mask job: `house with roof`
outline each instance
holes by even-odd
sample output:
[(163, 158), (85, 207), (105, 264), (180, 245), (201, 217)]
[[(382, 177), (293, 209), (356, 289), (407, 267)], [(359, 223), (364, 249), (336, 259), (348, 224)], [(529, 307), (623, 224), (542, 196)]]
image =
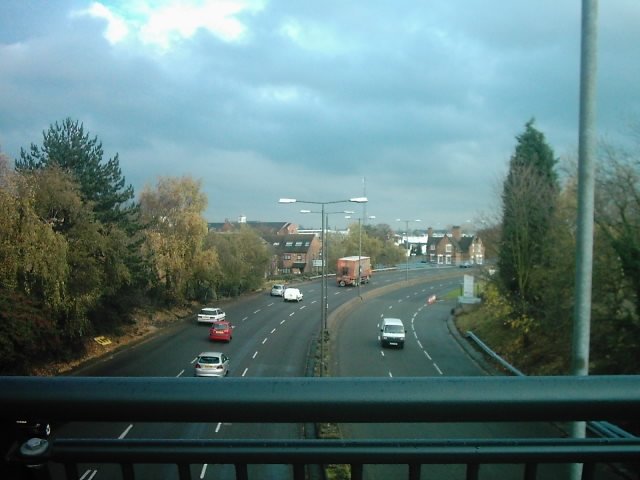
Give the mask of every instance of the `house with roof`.
[(274, 276), (292, 274), (296, 275), (314, 272), (321, 260), (322, 250), (321, 242), (317, 235), (313, 234), (287, 234), (283, 235), (266, 235), (262, 237), (270, 247), (273, 253), (271, 266), (269, 275)]
[(209, 231), (232, 234), (244, 227), (250, 227), (261, 237), (272, 253), (272, 259), (267, 275), (272, 276), (293, 274), (298, 275), (314, 271), (314, 262), (317, 266), (321, 259), (321, 242), (317, 234), (311, 233), (299, 233), (297, 225), (290, 222), (270, 222), (248, 221), (242, 215), (235, 223), (227, 219), (223, 222), (213, 223), (208, 223)]
[(463, 234), (460, 226), (453, 226), (450, 233), (442, 235), (435, 235), (430, 227), (428, 230), (428, 240), (425, 254), (427, 262), (442, 265), (450, 265), (454, 264), (461, 265), (467, 263), (481, 265), (484, 261), (484, 246), (481, 239), (477, 235), (469, 234)]

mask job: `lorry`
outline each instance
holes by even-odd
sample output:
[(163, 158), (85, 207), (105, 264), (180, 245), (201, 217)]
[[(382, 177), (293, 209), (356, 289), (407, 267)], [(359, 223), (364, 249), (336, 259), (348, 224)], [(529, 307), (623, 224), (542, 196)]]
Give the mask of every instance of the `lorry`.
[(356, 286), (360, 283), (368, 283), (371, 277), (372, 273), (370, 257), (362, 256), (350, 256), (337, 259), (336, 276), (336, 281), (339, 286), (353, 285)]

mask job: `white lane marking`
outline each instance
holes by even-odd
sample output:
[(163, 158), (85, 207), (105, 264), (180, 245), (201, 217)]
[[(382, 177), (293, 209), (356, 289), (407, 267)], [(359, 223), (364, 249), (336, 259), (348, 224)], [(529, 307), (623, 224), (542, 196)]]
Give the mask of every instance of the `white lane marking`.
[(248, 319), (248, 317), (244, 317), (241, 321), (243, 322)]
[(436, 369), (440, 375), (443, 375), (443, 373), (435, 362), (433, 364)]
[(384, 351), (380, 351), (381, 354), (384, 358), (385, 354)]
[(120, 435), (118, 438), (118, 439), (122, 439), (126, 437), (129, 432), (133, 427), (133, 424), (130, 424)]
[(262, 310), (260, 309), (257, 310), (252, 313), (256, 314), (260, 312)]
[(427, 351), (428, 350), (423, 350), (425, 354), (429, 360), (432, 360), (432, 358)]
[(257, 351), (253, 354), (252, 359), (255, 359), (257, 356), (258, 355), (258, 351)]
[(215, 432), (215, 433), (219, 433), (219, 432), (221, 428), (222, 424), (223, 423), (219, 422), (216, 427)]
[(177, 377), (181, 377), (182, 375), (185, 371), (184, 369), (182, 370), (180, 370), (182, 371), (178, 373)]
[(243, 377), (247, 374), (248, 370), (248, 366), (243, 372), (241, 376)]
[(394, 307), (391, 305), (387, 308), (390, 310)]
[(424, 348), (420, 341), (418, 340), (417, 339), (417, 343), (420, 348), (420, 349), (424, 350)]
[(274, 302), (272, 302), (267, 305), (269, 307), (274, 305)]
[(201, 469), (200, 477), (198, 478), (203, 479), (205, 477), (206, 473), (207, 465), (209, 464), (203, 464), (202, 471)]
[(274, 334), (272, 333), (276, 332), (276, 328), (273, 328), (270, 332), (270, 334)]
[(99, 472), (96, 470), (87, 470), (80, 478), (80, 480), (90, 480), (94, 478), (94, 476)]
[(193, 364), (197, 361), (198, 357), (196, 357), (189, 363)]
[(300, 307), (300, 310), (302, 310), (306, 308), (306, 305), (302, 305), (304, 306)]
[(391, 370), (390, 372), (389, 370), (388, 375), (389, 377), (393, 377)]
[(265, 337), (262, 342), (263, 346), (268, 340), (268, 337)]
[(295, 312), (293, 312), (289, 314), (289, 317), (291, 317), (295, 315)]
[(280, 325), (284, 324), (286, 321), (286, 319), (283, 319), (280, 323)]
[(311, 303), (313, 304), (317, 302), (317, 300), (313, 300)]

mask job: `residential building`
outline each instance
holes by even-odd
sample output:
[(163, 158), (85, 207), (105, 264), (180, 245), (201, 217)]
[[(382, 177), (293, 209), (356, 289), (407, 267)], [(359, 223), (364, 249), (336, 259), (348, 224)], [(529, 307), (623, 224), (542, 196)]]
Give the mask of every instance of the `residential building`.
[(460, 265), (465, 263), (476, 264), (484, 264), (484, 246), (481, 239), (477, 235), (469, 234), (463, 234), (460, 226), (453, 226), (450, 232), (440, 236), (434, 234), (431, 228), (428, 229), (428, 238), (426, 252), (427, 262), (443, 265), (447, 265), (456, 264)]
[(318, 269), (321, 261), (321, 253), (322, 247), (321, 242), (317, 235), (311, 234), (288, 234), (284, 235), (268, 235), (263, 237), (272, 249), (273, 253), (273, 259), (271, 264), (270, 275), (292, 274), (296, 275), (313, 272)]

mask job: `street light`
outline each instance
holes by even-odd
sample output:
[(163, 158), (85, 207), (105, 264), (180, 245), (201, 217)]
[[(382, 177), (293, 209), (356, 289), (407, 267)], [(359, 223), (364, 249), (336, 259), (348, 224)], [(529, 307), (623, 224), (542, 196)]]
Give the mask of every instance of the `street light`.
[(322, 224), (321, 241), (323, 250), (322, 263), (321, 298), (321, 370), (320, 375), (324, 377), (324, 338), (327, 325), (327, 309), (328, 305), (327, 292), (327, 267), (326, 263), (327, 258), (325, 249), (326, 245), (325, 218), (325, 206), (329, 204), (346, 203), (368, 203), (367, 197), (355, 197), (348, 199), (322, 202), (316, 201), (302, 200), (291, 198), (280, 198), (279, 203), (284, 204), (297, 203), (321, 205)]
[(421, 220), (420, 219), (408, 220), (396, 219), (396, 221), (403, 222), (407, 223), (406, 224), (407, 245), (406, 262), (406, 281), (408, 281), (409, 262), (410, 252), (409, 231), (409, 222), (421, 222)]

